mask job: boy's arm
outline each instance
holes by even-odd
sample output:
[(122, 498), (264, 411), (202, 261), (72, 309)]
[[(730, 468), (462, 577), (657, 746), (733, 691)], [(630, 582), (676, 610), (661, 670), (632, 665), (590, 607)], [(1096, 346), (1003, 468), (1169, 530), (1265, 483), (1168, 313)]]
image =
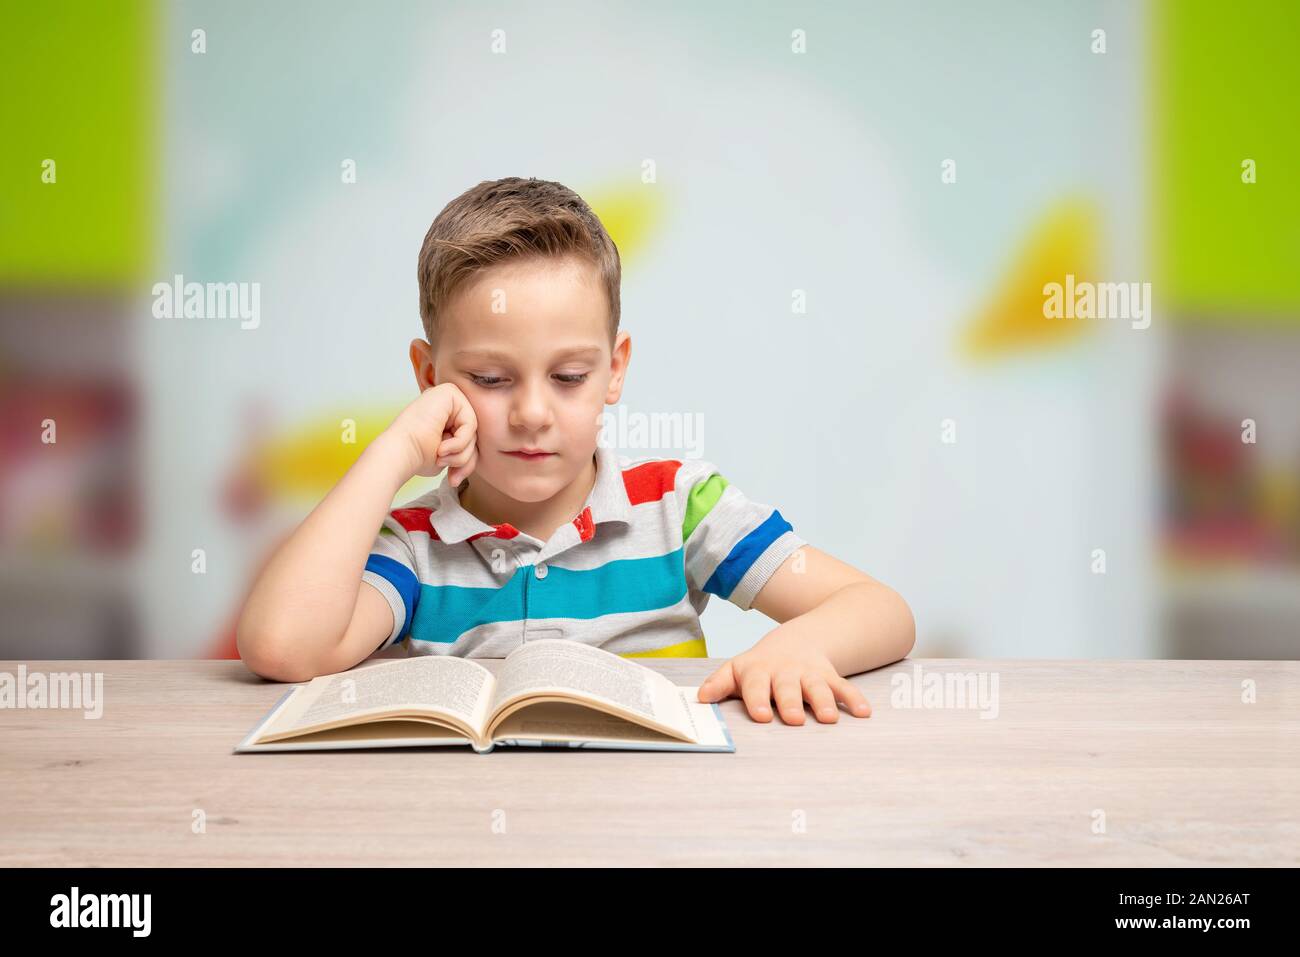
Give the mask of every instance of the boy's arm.
[(788, 557), (758, 593), (751, 606), (783, 626), (798, 618), (809, 642), (819, 647), (841, 675), (854, 675), (906, 658), (914, 646), (915, 628), (911, 609), (897, 592), (859, 570), (811, 546), (805, 546)]
[(790, 554), (759, 591), (751, 605), (781, 623), (749, 650), (726, 662), (700, 685), (699, 700), (710, 701), (734, 695), (742, 697), (752, 718), (758, 721), (770, 721), (772, 700), (786, 724), (803, 724), (805, 699), (820, 722), (834, 723), (838, 718), (837, 700), (844, 703), (856, 717), (869, 717), (872, 709), (863, 695), (846, 677), (904, 658), (914, 646), (915, 624), (909, 606), (895, 591), (829, 555), (806, 544)]
[(273, 556), (259, 576), (245, 604), (237, 629), (237, 647), (252, 671), (274, 680), (297, 681), (346, 670), (377, 650), (398, 626), (385, 596), (362, 578), (375, 538), (399, 488), (414, 475), (435, 476), (447, 466), (446, 480), (455, 486), (476, 467), (476, 421), (471, 404), (453, 383), (426, 387), (367, 448), (339, 482)]
[(399, 488), (414, 474), (410, 445), (400, 435), (384, 432), (369, 445), (345, 475), (274, 554), (258, 578), (242, 610), (237, 629), (237, 648), (248, 667), (260, 676), (283, 681), (305, 681), (317, 675), (345, 670), (374, 652), (391, 631), (393, 615), (385, 598), (361, 578), (374, 538)]

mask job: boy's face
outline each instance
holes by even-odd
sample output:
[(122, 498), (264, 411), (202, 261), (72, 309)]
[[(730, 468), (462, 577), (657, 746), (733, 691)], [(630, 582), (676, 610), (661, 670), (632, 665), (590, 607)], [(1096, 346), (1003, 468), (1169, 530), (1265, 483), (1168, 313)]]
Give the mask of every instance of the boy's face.
[[(477, 463), (473, 475), (518, 502), (538, 502), (552, 497), (582, 474), (595, 451), (604, 405), (618, 402), (630, 353), (630, 337), (621, 330), (611, 350), (608, 334), (608, 303), (595, 266), (575, 258), (514, 261), (486, 270), (457, 291), (441, 320), (436, 354), (422, 338), (412, 343), (412, 359), (422, 388), (451, 381), (466, 395), (477, 417)], [(540, 449), (553, 454), (530, 459), (507, 453), (524, 449)]]

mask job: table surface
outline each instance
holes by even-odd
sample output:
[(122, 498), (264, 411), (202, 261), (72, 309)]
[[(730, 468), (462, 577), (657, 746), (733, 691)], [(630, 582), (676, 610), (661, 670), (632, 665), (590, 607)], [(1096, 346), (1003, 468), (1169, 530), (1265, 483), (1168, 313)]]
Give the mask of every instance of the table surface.
[[(290, 687), (256, 678), (238, 661), (22, 661), (29, 672), (103, 672), (104, 711), (95, 721), (74, 710), (0, 709), (0, 866), (466, 865), (562, 865), (1219, 866), (1300, 864), (1300, 662), (910, 659), (852, 678), (873, 704), (870, 719), (841, 712), (836, 724), (754, 723), (735, 697), (720, 704), (737, 749), (734, 754), (499, 749), (481, 756), (467, 747), (235, 755), (231, 750)], [(932, 707), (906, 690), (979, 678), (997, 690), (997, 708)], [(639, 659), (681, 685), (698, 684), (725, 659)], [(6, 661), (0, 669), (16, 676), (20, 662)]]

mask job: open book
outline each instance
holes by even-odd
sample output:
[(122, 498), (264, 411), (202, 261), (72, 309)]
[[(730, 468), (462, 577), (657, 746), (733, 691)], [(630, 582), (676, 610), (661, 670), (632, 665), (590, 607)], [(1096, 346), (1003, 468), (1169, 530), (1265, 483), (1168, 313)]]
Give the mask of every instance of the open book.
[(479, 753), (489, 753), (496, 745), (731, 752), (736, 751), (716, 703), (698, 702), (698, 687), (678, 687), (660, 673), (602, 649), (569, 640), (543, 639), (527, 642), (504, 658), (497, 674), (471, 659), (445, 655), (422, 655), (318, 677), (287, 692), (233, 752), (470, 745)]

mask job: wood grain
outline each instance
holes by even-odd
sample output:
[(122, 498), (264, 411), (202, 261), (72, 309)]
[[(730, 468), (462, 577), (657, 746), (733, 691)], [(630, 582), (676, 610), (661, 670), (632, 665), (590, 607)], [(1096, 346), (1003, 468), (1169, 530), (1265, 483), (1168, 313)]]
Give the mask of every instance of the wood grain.
[[(1277, 661), (910, 660), (853, 678), (872, 703), (873, 716), (861, 720), (841, 710), (837, 724), (819, 724), (807, 711), (804, 726), (753, 722), (737, 698), (721, 706), (738, 751), (733, 755), (499, 750), (480, 757), (467, 748), (235, 755), (230, 751), (288, 688), (252, 676), (239, 661), (23, 661), (29, 672), (104, 672), (104, 716), (88, 721), (80, 711), (0, 709), (0, 866), (464, 865), (957, 865), (1207, 866), (1300, 864), (1300, 663)], [(904, 708), (891, 705), (891, 676), (915, 674), (985, 672), (999, 680), (996, 719), (969, 708)], [(679, 684), (699, 684), (723, 659), (644, 660)], [(1257, 703), (1241, 700), (1246, 679), (1257, 687)], [(206, 816), (206, 830), (193, 832), (194, 811)], [(1104, 812), (1105, 832), (1094, 833), (1097, 811)], [(1, 662), (0, 669), (16, 675), (19, 662)]]

